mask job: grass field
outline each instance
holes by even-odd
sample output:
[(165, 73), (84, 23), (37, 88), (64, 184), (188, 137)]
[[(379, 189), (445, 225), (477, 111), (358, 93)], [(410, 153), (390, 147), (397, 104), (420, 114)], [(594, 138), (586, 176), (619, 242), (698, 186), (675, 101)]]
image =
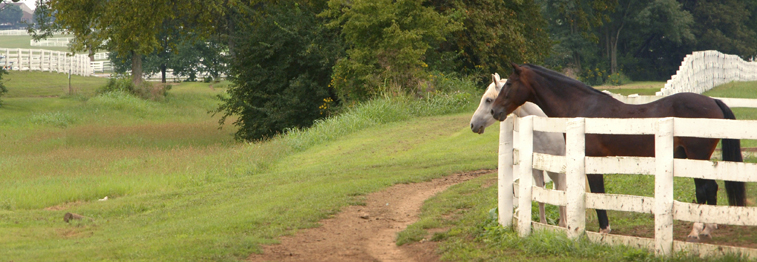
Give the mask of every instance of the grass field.
[[(233, 127), (218, 130), (217, 118), (206, 113), (219, 102), (213, 97), (223, 93), (223, 88), (212, 89), (205, 83), (183, 83), (174, 87), (165, 102), (144, 101), (119, 93), (92, 97), (85, 94), (70, 96), (58, 94), (39, 96), (44, 90), (56, 90), (44, 82), (7, 85), (11, 92), (0, 112), (0, 207), (0, 258), (17, 261), (143, 260), (180, 261), (243, 259), (280, 235), (294, 232), (299, 228), (315, 226), (318, 220), (336, 212), (345, 205), (360, 203), (362, 195), (399, 183), (417, 182), (457, 172), (495, 166), (494, 160), (488, 156), (496, 153), (496, 132), (481, 136), (468, 135), (468, 113), (439, 117), (423, 116), (472, 110), (474, 98), (466, 94), (442, 95), (422, 101), (380, 99), (344, 112), (341, 117), (320, 122), (310, 130), (292, 130), (289, 135), (263, 143), (240, 143), (232, 140)], [(68, 224), (61, 219), (66, 211), (81, 214), (92, 219)], [(82, 84), (81, 90), (95, 90), (98, 84)], [(107, 196), (109, 201), (96, 201)]]
[[(20, 35), (18, 36), (0, 36), (0, 48), (9, 48), (32, 49), (41, 49), (57, 51), (69, 51), (68, 47), (52, 46), (31, 46), (30, 41), (32, 40), (31, 36), (25, 35)], [(61, 35), (57, 35), (53, 37), (71, 37), (69, 36)]]
[[(0, 255), (3, 261), (57, 261), (136, 260), (164, 261), (241, 260), (282, 235), (295, 233), (298, 229), (316, 226), (319, 220), (337, 212), (346, 205), (361, 204), (365, 194), (383, 189), (393, 184), (424, 181), (458, 172), (496, 167), (498, 126), (490, 127), (484, 135), (472, 134), (467, 123), (478, 99), (466, 93), (443, 95), (419, 101), (404, 99), (379, 99), (345, 111), (338, 117), (320, 121), (311, 129), (295, 130), (266, 142), (243, 143), (232, 140), (233, 125), (218, 129), (217, 118), (207, 113), (219, 103), (214, 97), (223, 93), (227, 84), (183, 83), (174, 86), (164, 102), (140, 100), (125, 94), (91, 95), (105, 80), (94, 78), (77, 79), (79, 94), (69, 95), (59, 86), (56, 74), (28, 75), (15, 72), (8, 76), (9, 93), (0, 109), (0, 193)], [(496, 187), (488, 186), (493, 178), (489, 176), (458, 185), (427, 202), (422, 220), (399, 239), (407, 243), (434, 226), (447, 229), (432, 238), (440, 243), (443, 258), (459, 261), (513, 259), (588, 260), (650, 258), (649, 254), (633, 249), (608, 247), (547, 236), (521, 239), (491, 223), (488, 211), (495, 206)], [(644, 182), (618, 176), (610, 190), (624, 190), (623, 184), (645, 194)], [(614, 230), (635, 226), (641, 218), (611, 215)], [(686, 200), (694, 193), (685, 182), (676, 183), (676, 197)], [(90, 218), (68, 224), (61, 219), (67, 211)], [(550, 245), (536, 243), (557, 243), (558, 249)], [(620, 250), (620, 255), (607, 256)], [(107, 196), (108, 201), (96, 201)]]
[(665, 82), (641, 81), (636, 81), (624, 85), (616, 86), (596, 86), (593, 88), (600, 90), (607, 90), (613, 93), (624, 95), (638, 94), (639, 95), (655, 95), (656, 92), (661, 90), (664, 86)]

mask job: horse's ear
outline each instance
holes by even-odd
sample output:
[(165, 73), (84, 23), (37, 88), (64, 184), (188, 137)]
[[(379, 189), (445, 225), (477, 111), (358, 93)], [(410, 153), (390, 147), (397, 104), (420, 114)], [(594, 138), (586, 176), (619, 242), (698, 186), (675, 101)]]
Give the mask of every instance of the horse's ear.
[(511, 62), (512, 63), (510, 63), (513, 68), (515, 74), (521, 75), (519, 74), (522, 72), (522, 68), (516, 64)]
[(490, 75), (492, 76), (492, 83), (496, 83), (495, 84), (497, 83), (497, 79), (495, 75), (495, 74)]
[(498, 73), (494, 73), (496, 74), (493, 74), (493, 82), (495, 83), (499, 83), (501, 80), (501, 78), (499, 74)]

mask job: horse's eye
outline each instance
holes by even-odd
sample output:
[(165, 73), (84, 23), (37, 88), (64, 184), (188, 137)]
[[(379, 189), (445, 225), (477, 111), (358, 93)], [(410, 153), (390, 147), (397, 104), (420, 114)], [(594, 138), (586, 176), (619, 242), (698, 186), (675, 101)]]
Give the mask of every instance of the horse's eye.
[(490, 98), (488, 98), (484, 101), (487, 103), (491, 103), (492, 101), (492, 99)]

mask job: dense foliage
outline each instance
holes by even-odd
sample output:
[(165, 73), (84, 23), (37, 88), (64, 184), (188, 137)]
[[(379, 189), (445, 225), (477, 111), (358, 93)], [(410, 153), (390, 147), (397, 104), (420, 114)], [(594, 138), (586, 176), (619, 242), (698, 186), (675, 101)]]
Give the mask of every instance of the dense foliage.
[(222, 97), (223, 103), (216, 111), (223, 115), (220, 124), (229, 116), (238, 116), (233, 124), (240, 128), (235, 135), (236, 139), (255, 140), (272, 136), (287, 128), (298, 127), (306, 127), (312, 125), (315, 119), (329, 115), (329, 109), (337, 98), (329, 84), (334, 64), (342, 54), (341, 44), (336, 32), (325, 27), (322, 19), (315, 16), (320, 11), (318, 5), (302, 4), (292, 1), (275, 5), (261, 5), (243, 10), (251, 14), (236, 22), (237, 28), (234, 40), (238, 45), (234, 51), (236, 57), (230, 61), (230, 79), (235, 85), (228, 90), (228, 96)]
[(491, 80), (488, 75), (495, 72), (504, 73), (510, 71), (508, 61), (519, 63), (541, 63), (548, 54), (552, 44), (546, 29), (547, 22), (540, 13), (541, 7), (532, 1), (469, 0), (461, 1), (444, 0), (430, 2), (439, 12), (451, 15), (459, 20), (462, 24), (463, 30), (454, 31), (447, 41), (437, 46), (435, 52), (430, 52), (430, 67), (443, 71), (464, 72), (470, 74), (475, 74), (485, 81)]
[(718, 50), (725, 53), (738, 55), (747, 60), (757, 54), (757, 37), (755, 33), (757, 22), (757, 1), (740, 1), (646, 0), (600, 0), (584, 1), (562, 0), (537, 0), (544, 7), (543, 15), (549, 22), (550, 37), (556, 41), (551, 55), (545, 63), (552, 68), (571, 68), (581, 80), (594, 85), (599, 85), (628, 76), (634, 80), (667, 80), (676, 71), (684, 56), (696, 51), (707, 50)]
[(2, 29), (14, 28), (20, 24), (23, 13), (20, 7), (16, 5), (6, 3), (0, 10), (0, 22)]
[(418, 92), (422, 82), (428, 80), (428, 74), (425, 70), (428, 66), (424, 57), (434, 44), (443, 41), (448, 33), (461, 29), (458, 23), (454, 22), (451, 17), (440, 14), (432, 8), (423, 5), (423, 1), (411, 0), (355, 0), (351, 1), (330, 0), (328, 9), (323, 15), (334, 19), (327, 26), (340, 29), (343, 37), (348, 45), (346, 57), (339, 60), (335, 67), (332, 83), (341, 99), (361, 101), (373, 97), (382, 92), (398, 93), (396, 92), (413, 93)]
[[(51, 0), (38, 6), (38, 37), (48, 36), (49, 29), (65, 29), (73, 34), (75, 52), (102, 47), (112, 52), (121, 71), (129, 71), (138, 79), (141, 71), (156, 73), (170, 70), (191, 80), (211, 80), (226, 74), (235, 84), (216, 111), (227, 117), (234, 117), (239, 128), (237, 138), (247, 140), (261, 139), (291, 128), (310, 126), (314, 120), (378, 97), (408, 95), (421, 98), (455, 89), (438, 85), (438, 76), (477, 79), (482, 87), (491, 73), (509, 74), (508, 62), (543, 64), (593, 85), (622, 84), (630, 81), (665, 80), (675, 73), (685, 55), (701, 50), (717, 50), (749, 59), (757, 54), (757, 1), (723, 0), (434, 0), (208, 0), (153, 1), (148, 4), (137, 1)], [(199, 73), (209, 73), (211, 77), (200, 79)]]

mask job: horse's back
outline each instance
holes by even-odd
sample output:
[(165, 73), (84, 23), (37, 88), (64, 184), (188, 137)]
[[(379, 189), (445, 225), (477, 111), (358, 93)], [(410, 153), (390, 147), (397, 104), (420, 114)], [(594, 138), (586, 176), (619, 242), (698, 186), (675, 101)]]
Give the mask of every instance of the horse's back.
[(694, 93), (678, 93), (664, 98), (663, 103), (668, 103), (668, 106), (672, 112), (668, 115), (673, 117), (694, 118), (723, 118), (724, 114), (713, 98)]
[(692, 118), (713, 118), (720, 119), (724, 118), (724, 114), (713, 98), (702, 95), (693, 93), (677, 93), (646, 104), (640, 104), (636, 105), (630, 104), (626, 104), (622, 110), (606, 110), (605, 113), (607, 118), (656, 118), (669, 117)]

